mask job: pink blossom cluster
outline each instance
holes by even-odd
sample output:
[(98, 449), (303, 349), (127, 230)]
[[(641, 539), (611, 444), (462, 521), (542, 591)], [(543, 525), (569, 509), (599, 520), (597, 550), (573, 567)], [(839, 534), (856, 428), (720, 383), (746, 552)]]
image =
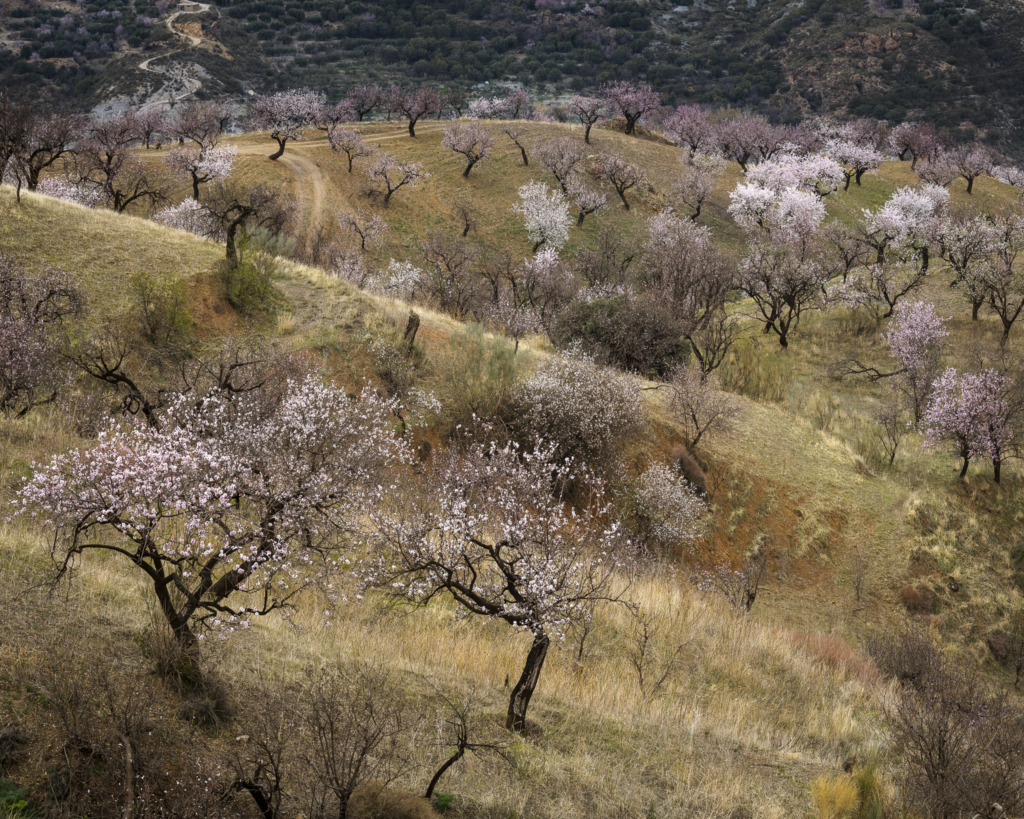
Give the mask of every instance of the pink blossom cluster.
[(224, 231), (220, 221), (213, 216), (204, 206), (194, 199), (189, 198), (176, 205), (165, 208), (158, 212), (152, 217), (155, 222), (174, 229), (186, 231), (202, 237), (212, 239), (216, 241), (224, 241)]
[(69, 177), (64, 175), (53, 175), (43, 179), (36, 188), (37, 193), (75, 203), (90, 208), (99, 208), (106, 204), (106, 198), (102, 189), (77, 183)]
[(355, 400), (312, 376), (288, 384), (282, 394), (271, 391), (209, 395), (197, 405), (194, 395), (181, 399), (172, 407), (160, 428), (132, 422), (105, 432), (96, 446), (55, 456), (48, 465), (39, 464), (19, 495), (19, 510), (54, 532), (51, 549), (54, 562), (65, 571), (81, 549), (101, 549), (130, 556), (153, 583), (158, 597), (177, 589), (179, 600), (162, 608), (176, 635), (191, 635), (195, 620), (227, 632), (248, 626), (254, 617), (286, 606), (299, 591), (315, 584), (330, 593), (332, 579), (349, 565), (343, 550), (345, 535), (380, 492), (380, 472), (408, 459), (406, 445), (391, 432), (394, 404), (367, 390)]

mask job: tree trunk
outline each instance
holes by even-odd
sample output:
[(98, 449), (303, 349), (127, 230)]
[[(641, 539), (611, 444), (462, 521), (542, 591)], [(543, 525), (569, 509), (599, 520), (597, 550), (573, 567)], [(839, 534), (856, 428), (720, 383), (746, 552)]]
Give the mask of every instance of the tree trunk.
[(585, 123), (585, 133), (584, 140), (585, 144), (590, 144), (590, 135), (592, 123)]
[(861, 179), (866, 170), (859, 170), (856, 172), (855, 179), (857, 186), (861, 186)]
[(470, 172), (476, 161), (475, 160), (471, 160), (464, 171), (463, 176), (464, 178), (468, 178)]
[[(848, 192), (851, 179), (851, 175), (846, 175), (845, 179), (844, 192)], [(859, 185), (859, 180), (858, 183)]]
[(268, 158), (275, 161), (280, 158), (283, 154), (285, 150), (285, 146), (288, 138), (283, 139), (279, 137), (275, 137), (280, 149)]
[(193, 196), (194, 199), (197, 203), (199, 200), (199, 187), (200, 183), (198, 178), (194, 172), (192, 174)]
[(529, 167), (529, 162), (528, 157), (525, 149), (521, 144), (519, 146), (524, 164), (524, 166)]
[(626, 198), (626, 197), (623, 191), (617, 189), (619, 196), (623, 203), (626, 210), (630, 210), (630, 205)]
[(226, 259), (231, 263), (232, 267), (236, 267), (239, 262), (235, 239), (236, 233), (239, 226), (237, 223), (232, 223), (226, 230), (225, 236), (226, 244)]
[(995, 483), (1000, 484), (1001, 462), (1001, 458), (998, 456), (994, 456), (992, 460), (994, 472), (994, 479)]
[(424, 797), (429, 800), (432, 797), (434, 789), (443, 774), (456, 762), (463, 757), (465, 750), (464, 745), (460, 743), (458, 749), (438, 770), (433, 777), (429, 784)]
[(967, 177), (967, 193), (972, 196), (974, 177)]
[(979, 310), (983, 303), (983, 300), (980, 301), (972, 298), (972, 321), (979, 321)]
[(541, 670), (550, 644), (550, 638), (544, 633), (535, 636), (521, 676), (512, 691), (506, 719), (506, 729), (520, 733), (524, 731), (526, 715), (530, 700), (536, 688)]
[(412, 138), (415, 138), (415, 128), (416, 120), (410, 118), (408, 125), (409, 136)]

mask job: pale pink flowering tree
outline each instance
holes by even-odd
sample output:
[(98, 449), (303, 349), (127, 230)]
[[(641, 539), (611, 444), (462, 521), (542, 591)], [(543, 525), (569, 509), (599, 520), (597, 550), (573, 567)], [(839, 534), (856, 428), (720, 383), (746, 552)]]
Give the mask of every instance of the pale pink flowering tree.
[(980, 176), (991, 173), (993, 165), (993, 159), (990, 151), (976, 144), (967, 144), (958, 146), (946, 152), (946, 160), (959, 177), (964, 178), (967, 183), (967, 193), (972, 195), (974, 181)]
[(620, 156), (610, 153), (606, 153), (599, 156), (595, 161), (592, 168), (592, 173), (597, 179), (610, 182), (622, 201), (626, 210), (630, 210), (630, 204), (625, 195), (626, 191), (640, 185), (646, 181), (646, 172), (641, 168), (626, 161)]
[(895, 308), (893, 323), (883, 335), (898, 366), (892, 373), (877, 374), (881, 377), (895, 377), (895, 387), (906, 397), (914, 417), (914, 423), (918, 424), (923, 416), (938, 368), (945, 337), (949, 335), (945, 327), (945, 320), (938, 316), (931, 304), (924, 302), (903, 303)]
[(0, 255), (0, 413), (22, 417), (33, 408), (56, 400), (59, 391), (67, 382), (67, 368), (63, 366), (59, 354), (59, 332), (66, 319), (80, 312), (84, 304), (83, 296), (66, 271), (53, 267), (45, 267), (34, 275), (28, 275), (11, 259)]
[(356, 213), (345, 213), (338, 217), (338, 223), (341, 231), (352, 239), (352, 243), (358, 246), (359, 250), (364, 253), (369, 250), (377, 249), (383, 244), (388, 228), (387, 223), (378, 215), (362, 211)]
[(147, 150), (150, 148), (150, 144), (154, 136), (158, 134), (167, 134), (171, 124), (158, 109), (152, 108), (147, 110), (139, 111), (136, 115), (136, 121), (138, 125), (140, 138)]
[(1008, 338), (1011, 327), (1024, 308), (1024, 269), (1015, 261), (1024, 247), (1024, 214), (1010, 213), (991, 217), (991, 225), (996, 234), (996, 247), (989, 264), (979, 268), (978, 275), (990, 307), (1000, 318), (1003, 329), (1003, 342)]
[(934, 157), (942, 146), (936, 133), (934, 126), (929, 123), (905, 122), (894, 127), (890, 133), (889, 144), (901, 161), (910, 153), (912, 159), (911, 168), (915, 169), (918, 161), (923, 158), (928, 159)]
[(370, 156), (375, 153), (375, 149), (366, 143), (361, 134), (355, 131), (338, 127), (332, 127), (328, 130), (327, 137), (332, 150), (344, 153), (348, 160), (348, 172), (352, 173), (354, 160)]
[(929, 248), (937, 221), (945, 211), (949, 201), (949, 191), (939, 186), (927, 184), (918, 189), (903, 187), (894, 192), (881, 208), (873, 212), (864, 208), (862, 212), (862, 237), (876, 252), (876, 263), (884, 263), (890, 251), (904, 261), (919, 255), (922, 270), (927, 271), (929, 264)]
[(524, 260), (518, 267), (507, 270), (507, 276), (513, 304), (530, 312), (538, 324), (550, 337), (553, 333), (555, 320), (558, 314), (568, 306), (579, 291), (579, 285), (571, 267), (559, 258), (556, 249), (547, 248)]
[(176, 205), (167, 207), (158, 212), (152, 217), (155, 222), (174, 229), (186, 231), (202, 237), (224, 242), (225, 236), (221, 224), (204, 206), (194, 199), (189, 198)]
[(932, 156), (918, 164), (915, 172), (920, 180), (924, 183), (941, 187), (946, 189), (955, 181), (959, 174), (957, 168), (948, 152), (939, 149)]
[(661, 96), (648, 86), (642, 86), (626, 81), (620, 81), (607, 84), (601, 87), (601, 92), (607, 103), (626, 120), (625, 131), (626, 135), (634, 134), (636, 124), (646, 115), (658, 108), (661, 103)]
[(361, 83), (354, 86), (345, 99), (360, 122), (375, 109), (382, 105), (386, 95), (386, 91), (378, 85)]
[(107, 431), (93, 448), (55, 456), (48, 465), (40, 465), (19, 494), (19, 514), (29, 515), (53, 534), (50, 549), (57, 581), (69, 575), (84, 553), (109, 552), (132, 564), (149, 578), (160, 610), (180, 644), (190, 646), (202, 637), (196, 626), (228, 632), (249, 627), (260, 615), (292, 607), (302, 590), (316, 585), (330, 596), (332, 579), (348, 568), (343, 537), (378, 496), (381, 470), (407, 460), (406, 446), (391, 431), (392, 403), (367, 390), (357, 400), (311, 376), (280, 391), (260, 391), (233, 396), (210, 395), (197, 408), (194, 397), (181, 400), (171, 411), (177, 421), (158, 430), (138, 422)]
[(403, 89), (396, 86), (391, 89), (389, 100), (389, 110), (402, 114), (407, 120), (409, 136), (415, 138), (415, 127), (418, 121), (432, 112), (437, 112), (441, 106), (441, 99), (437, 91), (431, 88), (422, 88), (414, 90)]
[(568, 107), (572, 116), (579, 120), (584, 127), (584, 144), (590, 144), (590, 135), (592, 128), (604, 115), (605, 101), (601, 99), (578, 95), (572, 97)]
[(670, 409), (683, 426), (687, 447), (693, 452), (707, 431), (728, 432), (741, 411), (740, 406), (735, 397), (721, 389), (717, 377), (713, 374), (702, 371), (696, 360), (689, 367), (678, 367), (673, 374), (670, 384)]
[(313, 124), (320, 130), (325, 131), (329, 139), (332, 131), (340, 128), (341, 124), (352, 122), (355, 117), (355, 113), (350, 99), (342, 99), (333, 105), (322, 104)]
[(529, 377), (522, 382), (516, 394), (517, 422), (527, 438), (534, 436), (551, 444), (553, 462), (569, 459), (591, 463), (608, 462), (621, 447), (624, 441), (639, 430), (644, 420), (644, 404), (633, 375), (600, 365), (578, 349), (571, 347), (563, 353), (547, 357)]
[(711, 121), (709, 112), (697, 105), (684, 105), (678, 107), (668, 118), (664, 127), (669, 136), (681, 147), (688, 148), (691, 160), (699, 152), (708, 153), (716, 144), (716, 137), (714, 127)]
[(836, 139), (828, 142), (826, 148), (827, 154), (840, 165), (845, 180), (844, 191), (848, 191), (851, 180), (855, 180), (860, 187), (863, 174), (876, 170), (884, 158), (882, 154), (871, 145), (862, 145), (852, 140), (842, 139)]
[[(511, 444), (505, 447), (473, 445), (463, 455), (455, 448), (436, 456), (432, 465), (405, 494), (390, 493), (367, 515), (372, 527), (368, 535), (376, 559), (365, 570), (365, 585), (384, 589), (392, 596), (424, 605), (442, 595), (453, 600), (461, 613), (505, 622), (517, 631), (531, 632), (533, 639), (522, 673), (511, 690), (505, 727), (518, 732), (525, 730), (528, 708), (552, 641), (563, 637), (574, 624), (589, 615), (595, 603), (620, 599), (622, 585), (615, 582), (634, 559), (632, 549), (615, 525), (607, 525), (603, 486), (587, 472), (569, 463), (551, 463), (552, 447), (540, 442), (532, 453), (522, 453)], [(561, 494), (571, 479), (585, 501), (577, 510), (570, 509)]]
[(952, 209), (937, 221), (935, 228), (935, 237), (938, 243), (940, 254), (954, 272), (953, 286), (961, 292), (972, 308), (972, 320), (977, 321), (979, 311), (990, 293), (986, 283), (993, 255), (999, 250), (1001, 237), (995, 225), (988, 218), (966, 209)]
[(832, 272), (831, 260), (819, 235), (819, 227), (825, 216), (824, 207), (819, 196), (793, 188), (787, 188), (777, 192), (755, 185), (740, 183), (731, 195), (730, 215), (748, 232), (748, 253), (739, 266), (738, 286), (754, 303), (766, 333), (775, 332), (783, 348), (788, 347), (789, 334), (796, 328), (803, 311), (820, 306), (823, 289)]
[(724, 308), (726, 295), (735, 285), (735, 276), (731, 266), (723, 262), (712, 242), (710, 228), (695, 225), (692, 220), (681, 220), (668, 212), (651, 218), (648, 224), (648, 236), (640, 254), (634, 279), (640, 290), (669, 307), (680, 322), (681, 335), (689, 341), (696, 362), (702, 373), (710, 373), (722, 363), (738, 333), (737, 323), (727, 315)]
[(402, 161), (390, 154), (383, 152), (377, 152), (375, 160), (366, 171), (372, 180), (383, 187), (383, 204), (387, 207), (393, 194), (403, 187), (413, 188), (422, 180), (429, 178), (430, 174), (424, 171), (421, 164), (408, 161)]
[(490, 304), (487, 309), (486, 314), (488, 321), (506, 336), (514, 340), (515, 347), (513, 351), (517, 352), (520, 340), (527, 335), (539, 332), (543, 329), (539, 317), (527, 304), (519, 303), (510, 290), (506, 289), (500, 292), (498, 299)]
[(690, 219), (694, 222), (699, 218), (703, 205), (714, 191), (714, 185), (725, 171), (726, 161), (718, 154), (697, 153), (680, 159), (682, 170), (681, 179), (672, 187), (672, 193), (684, 204), (693, 209)]
[(555, 177), (559, 184), (563, 194), (568, 194), (568, 186), (573, 177), (582, 172), (587, 153), (584, 143), (570, 137), (562, 137), (543, 141), (535, 148), (535, 155), (549, 172)]
[(591, 188), (578, 176), (573, 176), (567, 183), (567, 192), (569, 200), (578, 210), (577, 226), (581, 226), (586, 216), (595, 213), (607, 205), (607, 195)]
[(237, 156), (237, 148), (233, 145), (220, 145), (212, 147), (202, 148), (193, 143), (175, 147), (163, 159), (175, 175), (191, 180), (194, 200), (199, 201), (199, 188), (201, 184), (218, 181), (231, 175)]
[(203, 151), (216, 146), (228, 122), (234, 115), (232, 108), (221, 103), (211, 102), (189, 102), (180, 108), (175, 118), (170, 121), (168, 127), (169, 135), (183, 143), (193, 143)]
[(102, 189), (81, 184), (64, 175), (52, 175), (44, 178), (35, 189), (37, 193), (75, 203), (90, 208), (97, 208), (105, 204), (106, 198)]
[(519, 188), (520, 202), (513, 206), (513, 211), (522, 216), (530, 239), (534, 244), (533, 249), (534, 254), (544, 245), (556, 252), (568, 242), (568, 229), (572, 222), (565, 196), (559, 191), (551, 190), (541, 182), (532, 182)]
[(843, 180), (843, 169), (836, 161), (826, 155), (814, 154), (803, 156), (795, 156), (791, 154), (782, 154), (747, 168), (745, 176), (747, 182), (778, 192), (788, 188), (793, 188), (823, 197), (835, 192)]
[(493, 138), (490, 131), (478, 123), (463, 124), (458, 122), (446, 127), (442, 140), (442, 148), (447, 151), (464, 156), (467, 162), (463, 177), (468, 178), (471, 170), (477, 163), (489, 159), (493, 148)]
[(78, 183), (101, 190), (104, 199), (118, 213), (123, 212), (130, 204), (147, 201), (152, 205), (162, 201), (166, 197), (162, 181), (152, 176), (150, 167), (136, 156), (133, 150), (140, 144), (140, 126), (134, 112), (129, 110), (106, 120), (91, 120), (83, 138), (77, 143), (75, 155), (75, 169)]
[(926, 446), (933, 448), (947, 447), (956, 456), (963, 459), (959, 480), (963, 481), (971, 460), (984, 456), (991, 457), (995, 482), (999, 484), (1001, 463), (1013, 439), (1013, 428), (1010, 402), (1006, 399), (1013, 386), (1011, 381), (994, 370), (988, 369), (978, 373), (958, 374), (955, 369), (949, 368), (934, 383), (929, 405), (923, 419)]
[(524, 167), (529, 165), (529, 157), (526, 149), (525, 130), (520, 122), (516, 121), (507, 122), (501, 126), (502, 131), (520, 151)]
[(1024, 191), (1024, 170), (1016, 166), (993, 166), (991, 173), (993, 177), (1002, 182)]
[(735, 159), (743, 170), (747, 172), (747, 164), (753, 156), (768, 160), (782, 149), (784, 142), (781, 134), (761, 116), (742, 115), (720, 125), (716, 131), (719, 148), (725, 156)]
[(283, 155), (287, 142), (291, 140), (300, 140), (307, 129), (313, 126), (318, 119), (322, 109), (322, 97), (311, 91), (297, 90), (258, 96), (251, 105), (249, 111), (249, 123), (254, 130), (269, 131), (271, 136), (278, 144), (279, 150), (268, 158), (276, 161)]

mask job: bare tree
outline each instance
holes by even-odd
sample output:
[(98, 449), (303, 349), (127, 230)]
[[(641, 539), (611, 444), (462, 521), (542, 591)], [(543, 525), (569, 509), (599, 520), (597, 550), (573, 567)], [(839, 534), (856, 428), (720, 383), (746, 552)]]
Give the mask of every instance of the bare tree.
[(590, 135), (593, 125), (601, 119), (605, 105), (605, 101), (601, 99), (577, 95), (573, 96), (569, 104), (569, 110), (574, 117), (579, 119), (585, 130), (584, 139), (584, 144), (590, 144)]
[(626, 210), (630, 210), (630, 205), (625, 195), (626, 191), (646, 181), (646, 175), (643, 169), (626, 161), (614, 154), (606, 154), (599, 157), (594, 164), (593, 171), (596, 178), (610, 182), (620, 197)]
[(291, 217), (293, 204), (285, 195), (281, 188), (264, 185), (248, 186), (229, 180), (213, 185), (204, 207), (218, 222), (224, 231), (226, 243), (226, 258), (233, 266), (237, 266), (239, 259), (236, 240), (240, 231), (250, 231), (257, 227), (280, 232)]
[(389, 109), (401, 114), (407, 119), (409, 136), (415, 138), (415, 126), (420, 119), (426, 117), (429, 113), (438, 111), (442, 102), (436, 90), (429, 88), (422, 88), (415, 90), (406, 90), (396, 86), (391, 89), (389, 97)]
[(304, 698), (300, 707), (303, 725), (309, 738), (309, 747), (304, 760), (312, 785), (309, 801), (309, 815), (347, 817), (351, 797), (360, 784), (373, 779), (387, 786), (413, 766), (402, 741), (414, 722), (400, 686), (391, 673), (378, 666), (369, 665), (350, 669), (311, 669), (307, 671)]
[(525, 143), (525, 130), (518, 120), (502, 124), (502, 130), (520, 151), (524, 166), (529, 166), (529, 160)]
[(467, 316), (476, 296), (475, 280), (471, 273), (479, 255), (477, 249), (460, 238), (439, 230), (420, 243), (420, 250), (428, 266), (428, 290), (437, 302), (440, 309), (458, 317)]
[(583, 166), (586, 156), (586, 149), (583, 143), (570, 137), (562, 137), (544, 141), (537, 146), (535, 153), (546, 169), (554, 175), (560, 186), (563, 194), (568, 195), (568, 184), (573, 177), (582, 172)]

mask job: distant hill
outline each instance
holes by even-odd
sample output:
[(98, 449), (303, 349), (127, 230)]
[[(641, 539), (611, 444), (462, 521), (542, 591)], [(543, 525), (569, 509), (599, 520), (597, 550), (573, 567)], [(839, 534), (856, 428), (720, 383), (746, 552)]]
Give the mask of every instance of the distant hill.
[(142, 99), (163, 90), (170, 98), (235, 96), (282, 87), (313, 87), (337, 97), (357, 81), (426, 83), (465, 87), (516, 80), (547, 96), (594, 89), (607, 80), (636, 78), (664, 93), (667, 104), (687, 102), (755, 107), (784, 122), (819, 113), (866, 116), (889, 120), (924, 119), (950, 130), (962, 130), (1018, 155), (1024, 145), (1024, 100), (1016, 89), (1024, 75), (1021, 47), (1024, 19), (1018, 6), (1004, 0), (977, 0), (972, 8), (954, 0), (871, 0), (809, 0), (801, 5), (774, 0), (653, 0), (644, 4), (623, 0), (515, 0), (500, 4), (479, 0), (322, 0), (227, 0), (192, 14), (162, 0), (86, 0), (80, 3), (9, 0), (0, 21), (0, 81), (52, 106), (88, 108), (117, 97)]

